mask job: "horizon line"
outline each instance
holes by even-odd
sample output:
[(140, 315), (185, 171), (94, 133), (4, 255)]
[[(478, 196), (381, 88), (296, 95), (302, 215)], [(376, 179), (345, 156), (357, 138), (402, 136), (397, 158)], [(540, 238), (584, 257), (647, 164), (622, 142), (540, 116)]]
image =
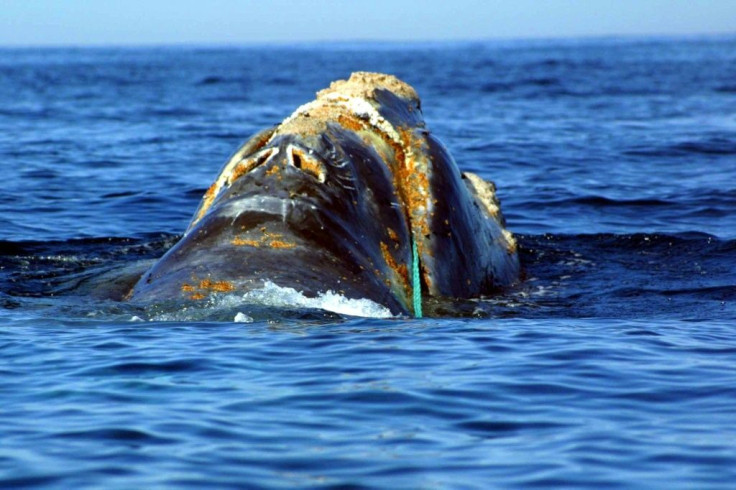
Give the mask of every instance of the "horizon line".
[(460, 44), (505, 42), (584, 41), (644, 40), (659, 40), (723, 38), (736, 37), (736, 30), (732, 31), (697, 33), (638, 33), (565, 35), (553, 36), (518, 36), (429, 39), (382, 39), (360, 38), (348, 39), (278, 40), (226, 41), (184, 41), (116, 42), (82, 43), (78, 42), (7, 44), (0, 44), (0, 49), (70, 49), (131, 48), (150, 48), (205, 47), (209, 48), (262, 47), (294, 47), (316, 45), (395, 45), (399, 44), (414, 45)]

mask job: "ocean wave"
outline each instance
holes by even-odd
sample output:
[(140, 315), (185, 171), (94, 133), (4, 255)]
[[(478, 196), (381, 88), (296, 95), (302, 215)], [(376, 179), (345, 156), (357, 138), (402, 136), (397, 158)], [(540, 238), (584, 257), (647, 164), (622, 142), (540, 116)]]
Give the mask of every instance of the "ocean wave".
[(723, 136), (704, 138), (705, 139), (688, 140), (665, 146), (643, 147), (636, 147), (624, 150), (623, 154), (631, 156), (656, 157), (679, 157), (697, 155), (706, 155), (721, 156), (736, 155), (736, 141), (732, 135), (729, 137)]

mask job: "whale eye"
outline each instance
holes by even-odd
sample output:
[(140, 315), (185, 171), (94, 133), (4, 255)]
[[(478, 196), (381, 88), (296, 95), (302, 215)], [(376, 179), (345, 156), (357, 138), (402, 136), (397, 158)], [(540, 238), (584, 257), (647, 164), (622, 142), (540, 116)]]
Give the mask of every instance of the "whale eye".
[(292, 146), (289, 146), (289, 162), (296, 168), (316, 178), (320, 183), (324, 183), (326, 178), (326, 169), (324, 164), (317, 158), (303, 151)]

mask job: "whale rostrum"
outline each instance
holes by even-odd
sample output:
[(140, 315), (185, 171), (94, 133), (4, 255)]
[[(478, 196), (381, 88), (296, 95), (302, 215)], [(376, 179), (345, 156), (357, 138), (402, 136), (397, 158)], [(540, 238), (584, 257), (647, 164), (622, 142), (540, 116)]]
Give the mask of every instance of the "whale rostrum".
[[(395, 314), (413, 314), (418, 305), (412, 297), (472, 298), (491, 294), (518, 281), (520, 269), (515, 239), (505, 226), (494, 184), (470, 172), (461, 173), (447, 150), (425, 125), (418, 96), (412, 87), (391, 75), (357, 72), (347, 80), (336, 81), (278, 125), (255, 134), (234, 153), (205, 194), (183, 237), (138, 281), (128, 297), (136, 302), (170, 299), (203, 300), (217, 294), (245, 292), (263, 287), (266, 281), (296, 289), (311, 297), (331, 290), (348, 298), (368, 298), (388, 308)], [(412, 271), (418, 272), (419, 284), (412, 280)]]

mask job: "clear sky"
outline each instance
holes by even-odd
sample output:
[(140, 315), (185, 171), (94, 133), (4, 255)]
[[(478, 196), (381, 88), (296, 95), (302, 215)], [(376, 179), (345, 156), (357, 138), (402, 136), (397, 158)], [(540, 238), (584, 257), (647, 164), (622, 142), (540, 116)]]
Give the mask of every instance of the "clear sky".
[(736, 33), (736, 0), (369, 0), (0, 0), (0, 46), (31, 45), (226, 44), (278, 42), (378, 40), (457, 40), (628, 35), (686, 35)]

